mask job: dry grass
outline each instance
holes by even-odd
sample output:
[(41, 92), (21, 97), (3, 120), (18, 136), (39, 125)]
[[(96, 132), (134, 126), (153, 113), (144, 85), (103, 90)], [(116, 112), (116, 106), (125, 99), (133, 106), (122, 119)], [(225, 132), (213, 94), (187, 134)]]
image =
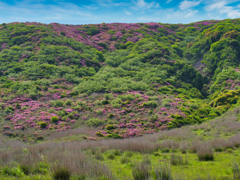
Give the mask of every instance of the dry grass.
[(150, 172), (151, 170), (150, 168), (147, 164), (143, 163), (139, 164), (132, 170), (132, 173), (134, 180), (150, 180), (150, 174), (151, 176)]
[[(40, 162), (45, 163), (50, 165), (50, 170), (55, 173), (56, 168), (61, 166), (66, 167), (71, 174), (82, 176), (87, 175), (85, 176), (92, 177), (104, 177), (109, 179), (113, 179), (113, 177), (107, 166), (100, 163), (86, 156), (81, 150), (81, 145), (76, 143), (43, 143), (41, 144), (25, 146), (23, 150), (22, 147), (12, 148), (7, 151), (1, 151), (0, 154), (1, 159), (0, 160), (0, 166), (6, 166), (6, 165), (10, 167), (14, 165), (13, 162), (17, 163), (22, 166), (28, 166), (32, 170), (37, 168)], [(14, 143), (9, 145), (11, 147), (15, 146)], [(30, 172), (33, 173), (33, 171)]]
[[(166, 150), (174, 152), (179, 150), (183, 153), (187, 153), (187, 151), (197, 153), (199, 160), (203, 161), (214, 159), (214, 150), (218, 151), (238, 147), (240, 146), (240, 134), (238, 131), (240, 128), (240, 123), (236, 115), (232, 114), (230, 116), (217, 118), (206, 125), (201, 125), (187, 126), (179, 129), (175, 129), (167, 131), (163, 131), (158, 133), (129, 139), (105, 139), (94, 141), (86, 140), (58, 143), (48, 142), (44, 142), (40, 144), (28, 144), (18, 141), (9, 140), (5, 142), (5, 136), (4, 138), (0, 136), (0, 167), (8, 166), (13, 167), (17, 164), (22, 167), (26, 174), (30, 173), (38, 172), (38, 166), (39, 162), (45, 163), (49, 165), (49, 170), (53, 172), (60, 167), (67, 167), (67, 169), (71, 175), (88, 176), (93, 178), (96, 177), (105, 177), (109, 179), (114, 179), (114, 178), (107, 166), (88, 157), (83, 151), (89, 152), (97, 159), (104, 160), (104, 157), (100, 154), (109, 150), (115, 150), (121, 153), (124, 152), (138, 152), (143, 154), (147, 154), (155, 152), (159, 150)], [(65, 137), (70, 135), (77, 135), (81, 134), (90, 135), (92, 130), (93, 129), (75, 129), (64, 132), (56, 132), (49, 135), (46, 139), (50, 141), (54, 139)], [(170, 161), (173, 165), (183, 165), (185, 163), (181, 156), (172, 154)], [(166, 174), (170, 172), (168, 168), (160, 166), (158, 170)], [(222, 136), (225, 131), (232, 131), (232, 136)], [(211, 136), (211, 138), (205, 139), (202, 134), (204, 133)]]
[(214, 152), (212, 147), (210, 143), (200, 143), (202, 144), (198, 147), (197, 152), (198, 157), (199, 161), (213, 161), (214, 159)]

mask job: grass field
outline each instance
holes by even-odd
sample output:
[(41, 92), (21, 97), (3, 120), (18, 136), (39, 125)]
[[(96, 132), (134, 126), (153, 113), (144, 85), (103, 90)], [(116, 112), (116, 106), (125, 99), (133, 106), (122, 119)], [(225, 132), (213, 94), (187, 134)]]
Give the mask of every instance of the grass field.
[(240, 179), (240, 172), (239, 168), (240, 160), (240, 132), (239, 109), (236, 108), (223, 116), (202, 124), (187, 126), (178, 129), (174, 129), (140, 137), (125, 139), (100, 139), (91, 141), (83, 139), (84, 130), (80, 129), (71, 130), (65, 133), (61, 132), (49, 135), (47, 140), (41, 143), (32, 144), (28, 144), (3, 137), (0, 144), (1, 149), (0, 154), (1, 179), (54, 179), (54, 175), (60, 174), (59, 179), (96, 179), (100, 180), (111, 179), (131, 179), (135, 180), (160, 179), (164, 180), (171, 179), (185, 179), (189, 180), (202, 179), (212, 179), (221, 180)]

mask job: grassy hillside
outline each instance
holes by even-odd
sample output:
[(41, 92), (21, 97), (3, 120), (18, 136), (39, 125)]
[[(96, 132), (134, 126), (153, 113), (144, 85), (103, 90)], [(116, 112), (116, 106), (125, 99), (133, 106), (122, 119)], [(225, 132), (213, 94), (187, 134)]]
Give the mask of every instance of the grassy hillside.
[[(195, 154), (187, 155), (160, 154), (167, 152), (177, 152), (181, 150), (181, 145), (176, 143), (183, 140), (191, 144), (193, 140), (183, 138), (178, 134), (171, 139), (170, 145), (162, 145), (162, 133), (168, 137), (168, 133), (188, 130), (189, 136), (196, 134), (201, 140), (210, 140), (216, 134), (201, 136), (202, 131), (189, 130), (190, 125), (205, 123), (226, 113), (239, 106), (240, 88), (240, 71), (239, 67), (240, 53), (240, 19), (218, 21), (212, 20), (186, 24), (138, 23), (134, 24), (115, 23), (109, 24), (72, 25), (31, 23), (18, 23), (0, 24), (0, 132), (3, 143), (8, 143), (9, 139), (21, 141), (20, 148), (15, 151), (19, 154), (22, 149), (30, 159), (35, 151), (30, 149), (46, 148), (51, 149), (43, 154), (48, 160), (41, 165), (35, 165), (41, 160), (22, 162), (17, 160), (8, 160), (9, 164), (0, 164), (0, 170), (2, 177), (17, 176), (26, 178), (25, 165), (33, 163), (36, 170), (29, 170), (29, 174), (37, 178), (52, 178), (50, 173), (60, 168), (51, 163), (64, 154), (56, 155), (56, 159), (50, 158), (52, 152), (65, 147), (60, 142), (67, 142), (72, 141), (69, 146), (75, 148), (65, 150), (71, 152), (83, 151), (81, 156), (83, 160), (75, 167), (71, 167), (71, 174), (76, 174), (86, 161), (91, 163), (85, 167), (87, 174), (79, 174), (87, 178), (108, 179), (137, 179), (139, 168), (150, 173), (149, 177), (158, 179), (156, 173), (163, 170), (155, 170), (150, 168), (151, 163), (154, 168), (158, 160), (157, 153), (165, 159), (179, 163), (188, 169), (187, 174), (197, 167), (202, 166), (202, 162), (194, 163)], [(214, 149), (218, 148), (209, 141), (205, 144), (203, 146), (210, 154), (210, 160)], [(217, 161), (224, 157), (224, 153), (230, 151), (228, 146), (223, 145), (221, 153), (217, 154)], [(121, 149), (116, 142), (126, 143), (123, 147), (134, 144), (133, 149)], [(222, 163), (216, 165), (216, 177), (220, 178)], [(134, 158), (121, 155), (129, 151), (141, 153), (134, 154)], [(232, 177), (236, 170), (227, 172), (223, 177), (228, 178)], [(106, 145), (107, 149), (100, 152), (98, 146)], [(179, 174), (180, 169), (173, 167), (173, 174)], [(4, 158), (11, 155), (4, 155), (5, 145), (0, 154)], [(105, 164), (112, 164), (111, 168), (107, 172)], [(188, 145), (185, 150), (190, 152), (193, 145)], [(84, 146), (78, 144), (74, 145), (75, 141), (82, 141)], [(197, 179), (198, 174), (186, 178)], [(150, 144), (139, 145), (139, 140)], [(215, 126), (211, 126), (206, 132), (214, 130)], [(230, 153), (228, 164), (234, 158)], [(234, 149), (238, 141), (233, 140), (236, 144), (229, 146)], [(139, 163), (142, 158), (148, 165)], [(208, 170), (202, 169), (199, 177)], [(94, 172), (95, 166), (103, 167)], [(97, 156), (98, 161), (92, 160), (93, 156)], [(237, 112), (234, 122), (239, 120)], [(190, 162), (182, 161), (186, 157)], [(16, 145), (9, 144), (10, 149)], [(59, 165), (66, 162), (64, 158)], [(124, 172), (122, 177), (119, 168)], [(118, 160), (112, 162), (111, 157)], [(145, 158), (144, 153), (149, 153)], [(73, 166), (65, 163), (65, 166)]]

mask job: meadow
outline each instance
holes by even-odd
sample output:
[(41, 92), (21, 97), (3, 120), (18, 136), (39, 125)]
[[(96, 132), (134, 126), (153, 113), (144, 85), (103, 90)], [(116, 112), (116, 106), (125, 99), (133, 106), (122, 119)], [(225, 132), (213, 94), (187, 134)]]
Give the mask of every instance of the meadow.
[(77, 129), (50, 134), (45, 142), (34, 144), (28, 144), (11, 139), (2, 138), (0, 155), (1, 159), (1, 179), (51, 179), (56, 176), (62, 179), (103, 179), (132, 179), (136, 180), (149, 179), (156, 179), (160, 180), (171, 179), (230, 179), (240, 179), (239, 163), (240, 159), (240, 145), (239, 138), (240, 122), (239, 117), (240, 109), (236, 108), (223, 116), (210, 120), (199, 125), (192, 125), (186, 126), (176, 129), (162, 131), (158, 133), (127, 139), (112, 139), (84, 140), (83, 135), (89, 132), (84, 129)]

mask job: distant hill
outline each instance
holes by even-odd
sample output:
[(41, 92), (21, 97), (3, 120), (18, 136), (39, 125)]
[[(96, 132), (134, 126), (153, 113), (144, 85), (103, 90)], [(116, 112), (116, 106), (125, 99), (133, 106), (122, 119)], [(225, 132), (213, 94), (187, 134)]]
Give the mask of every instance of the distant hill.
[[(240, 75), (239, 68), (240, 54), (239, 43), (240, 19), (228, 19), (220, 21), (215, 20), (184, 24), (141, 23), (131, 24), (122, 23), (79, 25), (63, 25), (55, 23), (45, 24), (32, 22), (3, 24), (0, 25), (0, 119), (1, 126), (0, 132), (5, 135), (19, 138), (26, 141), (42, 140), (33, 133), (37, 130), (52, 131), (63, 131), (77, 127), (89, 126), (98, 128), (88, 138), (121, 138), (138, 136), (163, 130), (180, 127), (184, 125), (199, 123), (218, 116), (239, 104), (240, 86)], [(29, 136), (21, 136), (22, 131), (29, 132)]]

